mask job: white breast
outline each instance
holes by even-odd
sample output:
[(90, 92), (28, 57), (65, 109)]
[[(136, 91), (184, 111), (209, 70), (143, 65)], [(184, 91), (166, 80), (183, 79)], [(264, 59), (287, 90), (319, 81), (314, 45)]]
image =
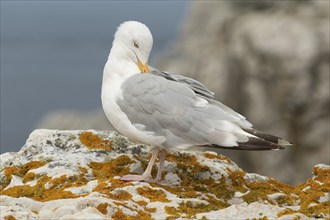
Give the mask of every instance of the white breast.
[(117, 131), (131, 139), (140, 143), (151, 144), (149, 145), (160, 146), (167, 139), (162, 136), (155, 136), (150, 134), (150, 132), (144, 132), (139, 130), (134, 126), (132, 124), (125, 113), (121, 109), (116, 102), (117, 99), (122, 99), (122, 92), (121, 86), (122, 84), (128, 76), (123, 77), (118, 74), (108, 73), (109, 69), (108, 70), (105, 68), (103, 79), (102, 88), (102, 103), (103, 109), (108, 119), (111, 123), (117, 130)]

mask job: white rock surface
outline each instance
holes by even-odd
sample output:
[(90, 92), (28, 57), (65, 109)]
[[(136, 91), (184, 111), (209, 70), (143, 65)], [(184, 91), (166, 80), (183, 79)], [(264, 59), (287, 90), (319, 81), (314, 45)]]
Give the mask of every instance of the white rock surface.
[[(119, 180), (121, 175), (134, 172), (141, 173), (147, 164), (151, 147), (134, 143), (112, 131), (79, 131), (35, 130), (20, 151), (16, 153), (5, 153), (0, 156), (1, 161), (0, 178), (1, 219), (8, 219), (12, 217), (18, 219), (122, 219), (128, 217), (140, 219), (164, 219), (168, 217), (182, 219), (219, 219), (276, 218), (283, 218), (288, 215), (292, 218), (299, 216), (303, 218), (312, 217), (324, 218), (329, 217), (329, 213), (311, 213), (302, 211), (300, 205), (302, 189), (308, 185), (296, 188), (282, 184), (270, 178), (255, 174), (247, 174), (228, 158), (211, 152), (200, 152), (178, 151), (169, 152), (165, 165), (164, 178), (161, 185), (142, 182), (127, 183)], [(324, 193), (317, 199), (318, 203), (309, 203), (321, 208), (328, 203), (328, 193)], [(325, 173), (329, 170), (329, 166), (319, 165), (314, 168), (319, 173)], [(316, 175), (311, 181), (317, 181), (323, 184), (325, 180)], [(316, 190), (314, 185), (310, 183), (310, 188), (303, 193), (311, 193)], [(294, 190), (298, 195), (286, 198)], [(286, 213), (278, 214), (287, 210), (297, 210)], [(280, 197), (288, 200), (279, 201)], [(263, 192), (260, 188), (265, 188)]]

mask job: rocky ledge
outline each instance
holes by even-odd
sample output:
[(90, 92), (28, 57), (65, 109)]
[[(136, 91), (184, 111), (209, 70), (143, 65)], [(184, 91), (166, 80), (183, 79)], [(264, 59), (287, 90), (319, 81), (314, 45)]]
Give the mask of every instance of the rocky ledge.
[(272, 178), (245, 172), (228, 158), (213, 152), (171, 151), (167, 156), (162, 184), (151, 184), (143, 182), (124, 182), (118, 179), (123, 175), (130, 173), (142, 173), (146, 166), (151, 153), (150, 147), (145, 145), (137, 145), (115, 132), (90, 130), (85, 131), (35, 130), (20, 151), (16, 153), (5, 153), (1, 155), (0, 179), (1, 205), (1, 219), (178, 219), (287, 219), (330, 218), (330, 208), (329, 194), (330, 188), (330, 167), (326, 165), (318, 165), (313, 168), (313, 176), (304, 183), (297, 186), (293, 186), (282, 183)]

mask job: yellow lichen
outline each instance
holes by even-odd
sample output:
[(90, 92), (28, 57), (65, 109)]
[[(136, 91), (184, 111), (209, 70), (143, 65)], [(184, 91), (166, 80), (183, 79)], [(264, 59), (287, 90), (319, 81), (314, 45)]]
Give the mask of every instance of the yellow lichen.
[[(72, 176), (68, 177), (64, 175), (57, 178), (51, 179), (51, 177), (38, 175), (34, 173), (29, 171), (45, 165), (47, 162), (36, 161), (32, 161), (20, 167), (8, 167), (4, 169), (5, 175), (7, 180), (10, 180), (12, 175), (16, 175), (23, 178), (23, 183), (34, 180), (38, 180), (36, 184), (32, 186), (28, 185), (13, 186), (5, 190), (1, 190), (1, 194), (13, 197), (27, 197), (39, 201), (46, 201), (60, 199), (70, 198), (74, 198), (78, 197), (78, 196), (69, 191), (64, 190), (69, 187), (79, 186), (87, 184), (88, 180), (81, 174), (77, 176)], [(44, 186), (47, 184), (49, 188)], [(7, 186), (7, 183), (3, 184)]]
[(170, 215), (172, 215), (169, 217), (179, 217), (183, 215), (181, 214), (185, 214), (184, 217), (193, 218), (195, 218), (195, 215), (199, 213), (201, 213), (208, 212), (212, 210), (219, 210), (218, 205), (219, 204), (210, 203), (206, 204), (201, 202), (199, 203), (188, 201), (187, 202), (183, 202), (179, 203), (179, 207), (178, 208), (167, 206), (164, 207), (165, 212)]
[(154, 220), (154, 218), (148, 213), (141, 210), (136, 211), (138, 212), (138, 216), (137, 217), (133, 217), (132, 220), (141, 220), (139, 219), (148, 220)]
[(209, 159), (213, 159), (224, 160), (229, 163), (232, 164), (232, 162), (229, 158), (222, 155), (214, 154), (212, 154), (207, 152), (203, 154), (205, 155), (204, 156)]
[(63, 185), (63, 182), (64, 184), (67, 178), (66, 175), (63, 175), (57, 178), (52, 179), (47, 183), (50, 185), (49, 189), (52, 189), (57, 188)]
[[(27, 172), (33, 169), (35, 169), (43, 166), (48, 163), (47, 162), (37, 161), (31, 161), (27, 163), (20, 167), (12, 166), (4, 168), (5, 182), (3, 183), (1, 183), (0, 190), (4, 189), (6, 186), (10, 184), (12, 177), (12, 175), (15, 175), (20, 177), (23, 178), (23, 182), (24, 181), (24, 177)], [(29, 173), (28, 175), (30, 175)]]
[(67, 177), (66, 175), (63, 175), (57, 178), (50, 180), (48, 184), (50, 185), (49, 189), (52, 189), (61, 187), (66, 188), (73, 187), (77, 187), (85, 185), (88, 183), (88, 179), (85, 178), (83, 174), (79, 174), (81, 175), (76, 175)]
[(244, 177), (246, 174), (246, 173), (240, 170), (231, 171), (231, 170), (227, 168), (228, 176), (228, 177), (231, 181), (233, 186), (242, 186), (246, 185), (246, 181), (245, 181)]
[(29, 172), (25, 174), (23, 178), (23, 181), (21, 182), (25, 183), (33, 180), (39, 177), (39, 175), (36, 175), (36, 174), (32, 172)]
[(163, 185), (150, 184), (153, 186), (157, 186), (163, 188), (171, 193), (176, 195), (180, 198), (199, 198), (199, 195), (205, 195), (202, 199), (209, 203), (209, 205), (202, 204), (196, 207), (189, 206), (193, 203), (181, 203), (179, 208), (170, 207), (165, 209), (168, 212), (172, 213), (173, 216), (182, 216), (178, 213), (186, 214), (186, 216), (190, 216), (194, 213), (197, 213), (202, 210), (216, 210), (228, 207), (230, 204), (226, 202), (226, 200), (232, 198), (234, 194), (235, 190), (226, 184), (226, 180), (224, 176), (221, 180), (216, 182), (212, 177), (205, 178), (201, 178), (200, 174), (203, 172), (210, 172), (210, 168), (206, 166), (199, 163), (196, 156), (189, 155), (189, 154), (180, 153), (176, 155), (174, 154), (169, 154), (167, 160), (177, 163), (177, 168), (176, 173), (182, 181), (181, 180), (180, 186), (176, 187)]
[(113, 220), (130, 220), (129, 217), (130, 216), (125, 215), (122, 211), (121, 209), (117, 209), (117, 210), (116, 212), (111, 215), (113, 216), (111, 216)]
[(144, 186), (136, 189), (137, 193), (142, 196), (147, 198), (150, 199), (151, 202), (159, 201), (160, 202), (171, 202), (166, 198), (166, 194), (161, 190), (153, 189), (149, 187), (145, 186)]
[(119, 191), (118, 191), (115, 193), (110, 194), (109, 197), (114, 200), (125, 201), (127, 200), (131, 200), (133, 196), (125, 190), (121, 190)]
[(150, 214), (141, 210), (137, 210), (137, 213), (139, 213), (135, 216), (125, 215), (121, 209), (117, 209), (117, 211), (110, 217), (115, 220), (141, 220), (139, 219), (148, 220), (152, 220), (155, 218), (152, 218)]
[(53, 200), (71, 198), (73, 198), (80, 197), (76, 195), (69, 191), (64, 191), (63, 187), (50, 189), (46, 189), (45, 186), (46, 183), (51, 180), (51, 178), (47, 176), (42, 176), (34, 186), (25, 185), (21, 186), (14, 186), (8, 189), (2, 191), (1, 194), (9, 196), (18, 198), (19, 197), (26, 197), (39, 201), (46, 201)]
[[(176, 173), (179, 177), (181, 180), (180, 186), (186, 188), (180, 192), (184, 192), (193, 191), (199, 190), (202, 185), (208, 185), (214, 183), (214, 179), (210, 178), (212, 177), (206, 178), (201, 178), (201, 173), (208, 172), (210, 172), (210, 168), (208, 166), (200, 164), (197, 159), (196, 156), (183, 153), (180, 153), (176, 155), (172, 154), (168, 154), (168, 161), (172, 161), (177, 163), (177, 168)], [(171, 190), (170, 187), (169, 190)]]
[(78, 169), (83, 173), (87, 173), (89, 171), (85, 168), (80, 166), (78, 166)]
[(123, 190), (120, 192), (116, 194), (114, 194), (111, 192), (115, 189), (120, 189), (126, 186), (132, 185), (131, 183), (122, 181), (117, 179), (110, 179), (110, 185), (109, 185), (106, 183), (101, 181), (93, 190), (93, 192), (99, 192), (99, 193), (107, 195), (110, 198), (115, 199), (115, 198), (121, 201), (126, 200), (128, 200), (132, 198), (132, 195), (127, 192), (128, 191)]
[(190, 201), (186, 201), (188, 202), (183, 202), (179, 203), (179, 205), (178, 209), (181, 213), (185, 213), (188, 218), (192, 217), (198, 213), (202, 213), (211, 211), (212, 210), (217, 210), (216, 206), (214, 206), (211, 204), (198, 203), (194, 203)]
[(5, 217), (4, 215), (4, 220), (16, 220), (16, 218), (14, 216), (10, 215), (6, 215)]
[(146, 206), (148, 203), (146, 201), (140, 200), (135, 202), (141, 206)]
[(134, 162), (126, 155), (122, 155), (108, 162), (93, 162), (89, 163), (89, 165), (92, 169), (95, 178), (105, 180), (111, 178), (115, 176), (122, 176), (129, 173), (130, 171), (129, 167), (128, 165)]
[(101, 203), (96, 207), (102, 214), (106, 215), (107, 213), (107, 208), (109, 205), (106, 201), (105, 203)]
[(288, 215), (293, 214), (298, 212), (290, 209), (285, 209), (283, 210), (278, 213), (277, 212), (277, 216), (278, 218), (284, 215)]
[(101, 149), (110, 151), (112, 150), (111, 145), (112, 147), (112, 143), (111, 142), (107, 140), (103, 140), (99, 137), (91, 132), (84, 132), (80, 134), (80, 142), (86, 146), (89, 150)]
[(157, 208), (146, 208), (145, 210), (150, 213), (155, 213), (157, 210)]
[(292, 206), (293, 204), (292, 200), (287, 196), (285, 195), (281, 196), (279, 196), (275, 199), (277, 204), (282, 205), (280, 206), (287, 205)]
[(223, 177), (217, 182), (215, 182), (207, 186), (205, 190), (207, 190), (215, 195), (217, 198), (226, 200), (230, 199), (234, 196), (236, 189), (226, 183), (226, 179), (227, 178)]
[(169, 206), (165, 206), (164, 209), (166, 213), (172, 216), (179, 217), (180, 215), (180, 211), (174, 207)]

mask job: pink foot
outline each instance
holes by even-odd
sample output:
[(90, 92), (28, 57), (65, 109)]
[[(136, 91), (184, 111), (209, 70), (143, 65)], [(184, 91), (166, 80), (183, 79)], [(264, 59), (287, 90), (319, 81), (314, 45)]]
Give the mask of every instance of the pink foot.
[(156, 180), (150, 177), (142, 176), (144, 175), (126, 175), (122, 177), (121, 176), (120, 180), (127, 181), (142, 181), (152, 183), (160, 183), (160, 180)]

